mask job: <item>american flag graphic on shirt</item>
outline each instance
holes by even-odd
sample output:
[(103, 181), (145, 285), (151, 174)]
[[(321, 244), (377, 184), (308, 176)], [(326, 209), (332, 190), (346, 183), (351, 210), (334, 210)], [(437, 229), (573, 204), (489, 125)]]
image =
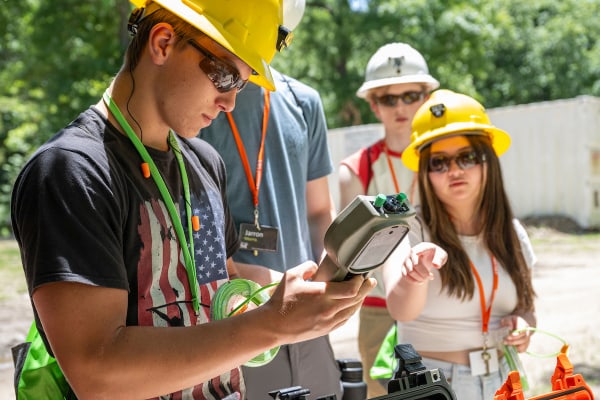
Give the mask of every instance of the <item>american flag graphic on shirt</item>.
[[(224, 232), (224, 214), (222, 206), (212, 207), (212, 203), (220, 205), (222, 201), (220, 193), (202, 191), (199, 197), (191, 196), (193, 214), (200, 217), (201, 225), (200, 230), (194, 233), (193, 252), (195, 260), (201, 307), (198, 313), (194, 311), (189, 283), (182, 252), (168, 211), (162, 200), (150, 200), (141, 205), (141, 219), (138, 231), (143, 245), (138, 266), (138, 324), (144, 326), (190, 326), (209, 322), (211, 300), (217, 288), (227, 280), (225, 239)], [(239, 399), (246, 390), (239, 367), (208, 381), (176, 393), (161, 396), (160, 399)], [(185, 203), (180, 203), (180, 214), (185, 233), (187, 231), (187, 218), (185, 218)]]
[(210, 201), (206, 192), (202, 192), (197, 208), (194, 208), (193, 213), (200, 217), (201, 229), (194, 233), (194, 248), (197, 276), (200, 285), (216, 280), (227, 279), (226, 262), (226, 255), (224, 239), (224, 218), (220, 209), (221, 216), (220, 220), (215, 220)]

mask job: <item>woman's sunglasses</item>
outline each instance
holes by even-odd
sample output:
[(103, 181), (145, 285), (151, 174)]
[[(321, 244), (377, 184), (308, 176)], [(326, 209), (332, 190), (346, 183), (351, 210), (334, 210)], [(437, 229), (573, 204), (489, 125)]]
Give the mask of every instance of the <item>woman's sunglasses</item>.
[(449, 156), (444, 154), (436, 154), (431, 156), (429, 160), (429, 172), (443, 173), (449, 170), (452, 161), (455, 161), (458, 167), (463, 170), (469, 169), (486, 161), (484, 154), (480, 154), (472, 149), (462, 151), (453, 156)]
[(408, 91), (400, 94), (387, 94), (379, 97), (375, 97), (375, 102), (380, 105), (388, 107), (395, 107), (400, 99), (404, 104), (409, 105), (421, 100), (425, 98), (425, 92), (421, 91)]
[(200, 61), (199, 66), (201, 69), (208, 77), (220, 93), (224, 93), (236, 89), (240, 91), (246, 86), (247, 80), (242, 80), (240, 74), (235, 66), (217, 57), (192, 39), (187, 42), (205, 57)]

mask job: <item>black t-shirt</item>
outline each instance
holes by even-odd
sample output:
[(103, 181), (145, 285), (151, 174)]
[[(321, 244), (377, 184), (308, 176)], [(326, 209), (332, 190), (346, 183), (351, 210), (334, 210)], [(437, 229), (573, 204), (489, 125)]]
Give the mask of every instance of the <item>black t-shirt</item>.
[[(140, 168), (142, 159), (128, 138), (113, 127), (95, 108), (91, 107), (41, 147), (27, 163), (15, 183), (11, 207), (14, 233), (20, 247), (30, 295), (39, 285), (59, 281), (77, 282), (91, 285), (123, 289), (129, 292), (127, 324), (149, 326), (191, 326), (209, 321), (211, 298), (218, 286), (227, 280), (226, 260), (240, 245), (225, 199), (226, 186), (224, 164), (212, 146), (199, 139), (178, 139), (184, 159), (191, 192), (191, 208), (201, 221), (201, 229), (194, 233), (194, 247), (191, 252), (195, 258), (201, 305), (199, 313), (193, 312), (192, 296), (179, 241), (167, 209), (153, 178), (144, 178)], [(185, 233), (188, 226), (179, 166), (172, 150), (163, 152), (147, 148), (163, 178), (179, 212)], [(92, 318), (95, 310), (89, 310)]]

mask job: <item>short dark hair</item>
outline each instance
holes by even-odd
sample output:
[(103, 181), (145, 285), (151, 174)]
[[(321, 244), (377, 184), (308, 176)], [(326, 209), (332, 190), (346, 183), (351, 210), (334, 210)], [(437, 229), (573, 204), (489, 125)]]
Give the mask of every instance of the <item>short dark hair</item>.
[(166, 9), (160, 8), (143, 18), (138, 24), (136, 32), (128, 46), (125, 56), (125, 67), (131, 70), (135, 69), (139, 61), (144, 48), (148, 40), (150, 32), (155, 25), (162, 22), (168, 23), (173, 29), (176, 34), (179, 38), (177, 45), (181, 43), (182, 47), (186, 40), (195, 36), (202, 32)]

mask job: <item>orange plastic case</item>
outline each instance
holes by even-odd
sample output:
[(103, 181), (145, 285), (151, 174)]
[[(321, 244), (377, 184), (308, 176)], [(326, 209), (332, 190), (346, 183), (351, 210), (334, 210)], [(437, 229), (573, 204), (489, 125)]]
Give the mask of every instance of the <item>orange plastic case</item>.
[[(564, 346), (557, 358), (557, 362), (556, 367), (551, 379), (552, 392), (529, 398), (528, 400), (593, 400), (594, 396), (592, 391), (580, 374), (573, 374), (573, 367), (566, 354), (568, 346)], [(507, 379), (503, 385), (495, 394), (494, 400), (525, 400), (519, 373), (516, 371), (511, 371)]]

